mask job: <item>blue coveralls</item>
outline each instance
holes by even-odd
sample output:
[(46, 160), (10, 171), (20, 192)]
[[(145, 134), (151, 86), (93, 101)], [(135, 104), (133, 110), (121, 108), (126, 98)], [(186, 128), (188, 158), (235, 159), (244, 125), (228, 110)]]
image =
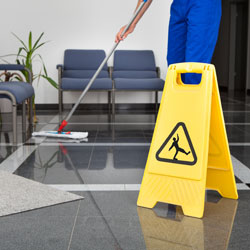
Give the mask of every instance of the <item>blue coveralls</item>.
[[(211, 61), (215, 46), (217, 41), (221, 16), (221, 0), (173, 0), (171, 7), (170, 15), (167, 59), (168, 65), (181, 62), (195, 62), (210, 63)], [(185, 83), (196, 84), (200, 82), (200, 75), (194, 74), (186, 74), (185, 78), (182, 78)]]

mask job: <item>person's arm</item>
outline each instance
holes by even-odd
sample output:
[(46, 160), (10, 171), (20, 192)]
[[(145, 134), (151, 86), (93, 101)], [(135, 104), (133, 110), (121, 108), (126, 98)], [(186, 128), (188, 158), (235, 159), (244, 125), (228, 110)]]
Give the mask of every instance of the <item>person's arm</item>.
[[(133, 32), (135, 28), (137, 23), (138, 23), (141, 18), (152, 2), (154, 0), (147, 0), (146, 4), (144, 6), (135, 19), (128, 30), (127, 31), (123, 36), (121, 36), (123, 32), (126, 27), (126, 25), (122, 27), (118, 33), (117, 33), (115, 41), (117, 44), (117, 42), (125, 39), (128, 35), (129, 34)], [(143, 1), (144, 0), (138, 0), (138, 1), (135, 12), (139, 7), (140, 5)]]

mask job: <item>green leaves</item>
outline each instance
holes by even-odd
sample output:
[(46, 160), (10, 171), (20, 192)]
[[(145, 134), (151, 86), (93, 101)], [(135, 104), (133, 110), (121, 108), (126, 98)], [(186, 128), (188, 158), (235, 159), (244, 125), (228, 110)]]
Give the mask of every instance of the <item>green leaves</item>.
[(38, 45), (39, 42), (44, 34), (44, 32), (42, 32), (39, 37), (35, 43), (33, 48), (36, 49)]
[(42, 77), (48, 81), (51, 85), (57, 89), (58, 89), (58, 84), (51, 78), (45, 75), (41, 75), (41, 77)]
[(20, 42), (24, 47), (23, 47), (26, 52), (28, 51), (28, 49), (24, 42), (14, 33), (12, 31), (12, 35), (14, 35)]
[[(35, 53), (38, 49), (45, 45), (49, 41), (42, 42), (41, 39), (43, 38), (44, 32), (42, 32), (36, 40), (34, 44), (33, 43), (33, 35), (31, 31), (30, 30), (28, 37), (27, 45), (21, 38), (20, 38), (14, 33), (11, 34), (21, 43), (21, 45), (18, 49), (17, 54), (11, 54), (3, 56), (0, 56), (0, 59), (5, 62), (8, 63), (4, 58), (5, 57), (12, 56), (16, 56), (16, 63), (22, 65), (23, 65), (29, 69), (32, 73), (32, 81), (33, 81), (38, 78), (38, 83), (41, 76), (42, 77), (48, 81), (53, 87), (58, 88), (58, 84), (51, 78), (49, 76), (42, 57), (40, 54)], [(38, 74), (34, 74), (33, 69), (33, 60), (36, 59), (36, 61), (40, 62), (41, 66), (41, 68)], [(23, 73), (27, 81), (28, 74), (25, 71)]]
[(32, 33), (30, 30), (29, 37), (29, 42), (28, 40), (29, 44), (29, 49), (31, 52), (32, 46)]

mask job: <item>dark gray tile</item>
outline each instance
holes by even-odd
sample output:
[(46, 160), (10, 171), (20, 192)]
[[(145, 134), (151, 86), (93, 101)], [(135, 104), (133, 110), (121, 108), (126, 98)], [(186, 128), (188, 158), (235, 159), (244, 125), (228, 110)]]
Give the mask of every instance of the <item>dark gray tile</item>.
[(40, 250), (56, 250), (67, 249), (68, 244), (73, 225), (74, 219), (73, 217), (56, 217), (40, 218), (36, 218), (22, 217), (24, 218), (6, 219), (1, 219), (0, 240), (0, 249), (17, 250), (31, 250), (35, 249)]
[(110, 147), (101, 147), (97, 146), (99, 147), (94, 147), (93, 150), (92, 155), (89, 166), (89, 169), (94, 170), (102, 170), (110, 166), (107, 166), (113, 164), (113, 149)]
[(132, 191), (128, 192), (120, 191), (112, 191), (108, 192), (74, 192), (74, 193), (85, 197), (81, 204), (79, 211), (78, 217), (92, 216), (111, 217), (120, 217), (127, 218), (137, 216), (137, 207), (136, 205), (139, 191)]
[(13, 215), (0, 218), (0, 249), (17, 250), (31, 250), (35, 249), (40, 250), (45, 250), (67, 249), (75, 218), (79, 202), (69, 203), (55, 206)]
[(133, 114), (132, 112), (129, 114), (117, 114), (115, 117), (115, 122), (118, 123), (155, 123), (157, 116), (154, 114), (143, 114), (137, 113)]
[(235, 125), (237, 128), (247, 134), (250, 134), (250, 125)]
[(148, 155), (149, 150), (149, 146), (142, 146), (126, 147), (122, 147), (116, 146), (118, 147), (114, 147), (113, 151), (114, 159), (114, 168), (119, 169), (128, 169), (139, 168), (144, 169), (146, 164), (146, 162)]
[(235, 177), (236, 183), (243, 183), (236, 175)]
[[(244, 201), (250, 200), (248, 191), (244, 192), (240, 191), (240, 197), (239, 202), (227, 199), (221, 199), (217, 193), (209, 191), (208, 194), (209, 200), (205, 205), (204, 219), (199, 219), (183, 216), (182, 210), (178, 206), (174, 216), (170, 218), (168, 214), (167, 206), (162, 206), (162, 214), (159, 218), (151, 209), (137, 208), (136, 204), (138, 192), (92, 192), (92, 198), (88, 197), (81, 205), (71, 247), (79, 250), (81, 245), (88, 249), (93, 244), (94, 249), (114, 249), (116, 241), (122, 249), (185, 249), (184, 246), (194, 249), (226, 249), (229, 243), (229, 250), (236, 246), (240, 249), (248, 249), (249, 228), (249, 224), (246, 220), (242, 225), (238, 223), (239, 218), (238, 215), (244, 213), (242, 209), (247, 209), (248, 205)], [(97, 237), (100, 238), (101, 245), (93, 243), (97, 240)], [(84, 235), (87, 235), (87, 243), (84, 239)]]
[(250, 146), (230, 146), (230, 150), (231, 154), (239, 160), (245, 165), (248, 167), (250, 167)]
[(130, 217), (131, 218), (111, 217), (78, 217), (72, 240), (71, 247), (70, 249), (97, 249), (95, 250), (106, 249), (115, 250), (120, 249), (127, 250), (142, 249), (146, 249), (143, 236), (140, 229), (138, 218)]
[[(238, 190), (239, 197), (237, 210), (235, 218), (235, 226), (238, 227), (244, 226), (248, 226), (250, 227), (249, 207), (250, 199), (250, 191), (246, 190), (240, 190), (239, 192)], [(250, 234), (250, 230), (248, 233)]]
[(145, 137), (145, 139), (147, 143), (151, 143), (152, 141), (152, 137)]
[[(17, 214), (13, 216), (27, 217), (34, 218), (32, 217), (36, 217), (43, 218), (41, 217), (47, 218), (51, 216), (58, 217), (65, 217), (63, 216), (70, 217), (75, 217), (79, 206), (81, 202), (82, 201), (71, 201), (73, 202), (69, 202), (55, 205), (38, 209), (32, 210), (18, 214)], [(1, 217), (0, 219), (1, 221)]]
[[(234, 233), (234, 229), (231, 233), (231, 226), (237, 227), (237, 216), (235, 216), (237, 209), (237, 201), (226, 199), (214, 199), (219, 195), (208, 193), (208, 196), (212, 195), (210, 201), (206, 203), (204, 216), (203, 220), (184, 216), (180, 207), (177, 207), (175, 216), (171, 218), (167, 216), (167, 209), (165, 212), (166, 217), (163, 215), (159, 217), (150, 209), (137, 208), (136, 204), (138, 192), (92, 192), (90, 196), (83, 193), (86, 198), (86, 203), (82, 202), (79, 212), (71, 246), (71, 249), (79, 249), (83, 245), (85, 250), (93, 246), (93, 249), (115, 249), (115, 244), (120, 246), (123, 249), (175, 249), (180, 249), (184, 246), (194, 249), (226, 249), (230, 238)], [(236, 244), (233, 237), (230, 244)], [(248, 246), (242, 241), (241, 247)], [(99, 239), (97, 244), (93, 243)]]
[(229, 143), (230, 142), (250, 142), (250, 134), (249, 134), (245, 131), (240, 129), (236, 126), (226, 126), (227, 135)]
[[(48, 184), (78, 184), (82, 182), (79, 179), (79, 175), (83, 174), (85, 170), (88, 169), (90, 157), (92, 152), (92, 147), (85, 147), (75, 146), (77, 147), (57, 145), (59, 146), (39, 146), (26, 160), (17, 170), (15, 174), (40, 182)], [(63, 152), (67, 153), (67, 158)]]
[[(89, 114), (85, 113), (82, 114), (78, 112), (77, 112), (71, 117), (70, 122), (71, 123), (108, 123), (110, 122), (110, 118), (109, 118), (108, 114), (99, 114), (95, 112), (93, 114)], [(66, 111), (65, 114), (67, 113), (68, 114)]]
[[(149, 146), (116, 146), (112, 147), (98, 146), (63, 146), (59, 144), (58, 146), (39, 146), (26, 160), (17, 170), (15, 174), (47, 184), (81, 184), (82, 182), (90, 184), (131, 184), (140, 183), (142, 178), (149, 150)], [(65, 156), (63, 152), (68, 152)]]
[(94, 148), (90, 163), (89, 170), (85, 173), (84, 178), (85, 182), (89, 184), (131, 184), (141, 183), (141, 181), (144, 171), (148, 154), (149, 148), (148, 146), (125, 146), (103, 147), (98, 146)]
[[(235, 249), (248, 249), (249, 245), (249, 208), (250, 198), (249, 191), (239, 191), (239, 202), (228, 199), (221, 199), (219, 195), (215, 192), (209, 191), (207, 195), (208, 199), (205, 205), (204, 219), (198, 219), (184, 216), (180, 207), (178, 205), (172, 216), (168, 216), (168, 207), (165, 203), (160, 208), (163, 212), (157, 216), (152, 209), (138, 208), (136, 204), (138, 195), (138, 192), (120, 192), (112, 191), (110, 192), (73, 192), (86, 197), (81, 202), (75, 228), (74, 229), (70, 249), (180, 249), (184, 246), (194, 249), (214, 249), (218, 250), (223, 249)], [(0, 249), (67, 249), (67, 245), (73, 225), (73, 221), (79, 202), (75, 202), (2, 218), (0, 220), (2, 226), (0, 230)]]
[(228, 111), (226, 110), (233, 111), (250, 111), (250, 106), (248, 106), (243, 103), (223, 103), (222, 101), (222, 106), (223, 110)]
[(235, 112), (227, 112), (229, 113), (224, 113), (224, 118), (226, 123), (249, 123), (250, 121), (250, 113), (248, 112), (246, 113), (242, 112), (238, 113), (238, 112), (233, 113)]
[(114, 138), (108, 137), (97, 137), (95, 142), (100, 143), (146, 143), (147, 141), (148, 140), (144, 137), (112, 137)]
[(88, 194), (83, 193), (87, 198), (80, 207), (76, 225), (72, 240), (71, 249), (145, 249), (144, 239), (141, 230), (139, 220), (137, 214), (136, 200), (139, 192), (88, 192)]
[(237, 242), (231, 243), (229, 244), (228, 249), (229, 250), (248, 250), (250, 249), (250, 245), (249, 240), (243, 239), (245, 240)]
[(107, 126), (101, 125), (98, 131), (97, 136), (97, 141), (110, 141), (112, 140), (114, 142), (125, 141), (123, 142), (135, 140), (142, 141), (142, 140), (145, 141), (144, 138), (144, 134), (142, 129), (140, 125), (119, 125)]
[[(107, 114), (103, 114), (103, 112), (98, 112), (92, 111), (94, 112), (90, 113), (75, 112), (73, 116), (71, 117), (70, 122), (73, 123), (102, 123), (109, 123), (113, 122), (118, 123), (148, 123), (155, 122), (156, 118), (156, 115), (151, 112), (146, 112), (143, 110), (135, 112), (131, 110), (128, 111), (123, 113), (119, 113), (117, 112), (113, 120), (113, 118)], [(64, 114), (68, 114), (66, 111)]]

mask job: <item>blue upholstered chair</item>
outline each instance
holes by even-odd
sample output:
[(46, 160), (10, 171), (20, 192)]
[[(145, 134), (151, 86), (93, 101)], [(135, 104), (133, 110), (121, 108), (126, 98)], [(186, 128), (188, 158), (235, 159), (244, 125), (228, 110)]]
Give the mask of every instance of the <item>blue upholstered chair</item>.
[[(115, 91), (155, 91), (155, 105), (157, 111), (158, 105), (158, 92), (163, 90), (164, 85), (164, 81), (160, 77), (160, 70), (155, 64), (155, 60), (153, 51), (149, 50), (116, 50), (114, 56), (114, 65), (112, 74), (112, 78), (114, 82)], [(112, 105), (113, 114), (115, 111), (115, 101), (113, 101), (113, 107)], [(115, 100), (115, 97), (112, 99)]]
[(13, 144), (17, 144), (17, 106), (18, 104), (22, 104), (22, 126), (23, 132), (25, 132), (26, 126), (26, 109), (25, 100), (30, 99), (30, 119), (29, 121), (31, 125), (32, 123), (33, 118), (32, 111), (32, 98), (34, 94), (34, 90), (31, 84), (32, 79), (30, 71), (22, 65), (8, 64), (0, 64), (0, 70), (3, 71), (20, 71), (24, 72), (24, 71), (28, 74), (29, 78), (29, 83), (25, 82), (14, 81), (6, 82), (0, 82), (0, 98), (6, 98), (10, 99), (12, 103), (13, 129)]
[[(59, 89), (59, 114), (61, 114), (63, 107), (63, 91), (83, 91), (86, 86), (91, 78), (99, 67), (102, 62), (106, 56), (104, 50), (75, 50), (69, 49), (65, 50), (64, 57), (64, 65), (57, 65), (58, 72), (59, 86), (58, 91)], [(108, 99), (109, 109), (111, 106), (111, 101), (112, 81), (110, 77), (107, 64), (106, 64), (100, 73), (90, 89), (90, 91), (108, 91)]]

